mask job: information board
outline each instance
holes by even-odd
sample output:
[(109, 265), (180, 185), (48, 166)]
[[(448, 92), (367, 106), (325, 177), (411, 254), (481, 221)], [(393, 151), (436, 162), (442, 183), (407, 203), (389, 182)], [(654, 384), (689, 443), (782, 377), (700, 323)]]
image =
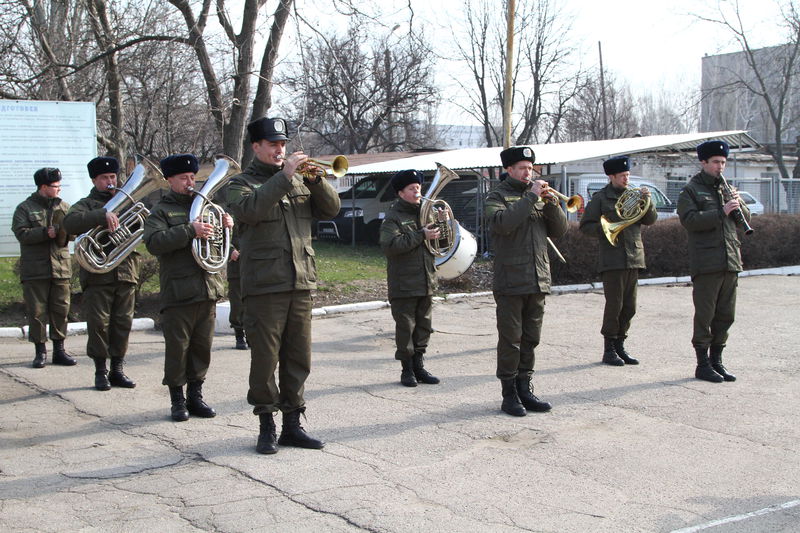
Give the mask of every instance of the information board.
[(62, 171), (62, 186), (60, 197), (72, 204), (87, 195), (93, 185), (87, 174), (86, 164), (97, 154), (96, 137), (95, 104), (88, 102), (20, 101), (0, 100), (0, 256), (19, 256), (19, 244), (11, 230), (12, 218), (16, 206), (37, 190), (32, 175), (41, 167), (56, 167)]

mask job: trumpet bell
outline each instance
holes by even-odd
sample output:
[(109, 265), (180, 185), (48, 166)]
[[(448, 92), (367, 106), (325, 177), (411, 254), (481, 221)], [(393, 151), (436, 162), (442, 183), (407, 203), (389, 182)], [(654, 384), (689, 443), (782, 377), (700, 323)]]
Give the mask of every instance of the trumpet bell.
[(332, 161), (327, 161), (310, 158), (306, 161), (305, 167), (302, 174), (306, 176), (306, 168), (308, 168), (308, 172), (314, 176), (318, 174), (312, 168), (317, 167), (323, 170), (330, 169), (329, 172), (334, 176), (338, 178), (343, 177), (347, 172), (349, 168), (349, 163), (347, 159), (343, 154), (335, 157)]

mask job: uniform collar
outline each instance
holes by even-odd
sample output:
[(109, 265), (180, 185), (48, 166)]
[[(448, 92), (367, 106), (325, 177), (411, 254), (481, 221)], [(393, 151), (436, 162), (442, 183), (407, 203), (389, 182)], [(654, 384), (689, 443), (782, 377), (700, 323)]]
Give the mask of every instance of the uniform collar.
[(397, 205), (398, 209), (402, 212), (415, 213), (419, 213), (422, 204), (413, 204), (402, 199), (403, 198), (397, 198)]

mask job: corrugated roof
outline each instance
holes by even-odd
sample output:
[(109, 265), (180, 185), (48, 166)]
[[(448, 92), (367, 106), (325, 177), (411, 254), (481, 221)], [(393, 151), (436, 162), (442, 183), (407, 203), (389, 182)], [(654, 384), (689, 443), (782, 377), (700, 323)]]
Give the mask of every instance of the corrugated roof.
[[(723, 139), (734, 149), (757, 149), (760, 145), (743, 130), (667, 135), (663, 135), (581, 142), (532, 145), (537, 165), (559, 165), (584, 160), (639, 153), (668, 153), (686, 151), (693, 151), (700, 142), (710, 139)], [(394, 172), (405, 169), (428, 170), (435, 170), (437, 161), (452, 170), (469, 169), (500, 166), (500, 153), (503, 147), (487, 147), (444, 151), (381, 162), (355, 165), (351, 163), (348, 174), (365, 174)]]

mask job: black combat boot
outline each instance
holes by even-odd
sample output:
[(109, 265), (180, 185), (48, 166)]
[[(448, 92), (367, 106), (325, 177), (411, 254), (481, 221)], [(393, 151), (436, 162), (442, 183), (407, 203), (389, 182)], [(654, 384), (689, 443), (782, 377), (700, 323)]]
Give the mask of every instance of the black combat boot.
[(412, 360), (401, 360), (402, 369), (401, 374), (401, 384), (407, 387), (417, 387), (417, 380), (414, 372)]
[(501, 380), (503, 400), (501, 406), (502, 411), (513, 416), (525, 416), (527, 413), (525, 408), (521, 402), (517, 392), (516, 383), (516, 378)]
[(46, 344), (42, 342), (43, 343), (35, 343), (35, 356), (31, 366), (34, 368), (43, 368), (45, 365), (47, 357), (47, 351)]
[(248, 350), (248, 343), (247, 343), (244, 331), (242, 328), (234, 328), (235, 336), (235, 349), (240, 350)]
[(172, 420), (180, 422), (181, 421), (185, 421), (189, 419), (189, 414), (187, 409), (182, 386), (170, 386), (169, 389), (171, 400), (171, 416)]
[(550, 411), (552, 407), (550, 403), (542, 400), (533, 394), (533, 388), (531, 382), (531, 377), (526, 374), (518, 374), (516, 378), (516, 387), (518, 396), (522, 404), (526, 410), (536, 412), (545, 412)]
[(619, 357), (615, 348), (614, 343), (615, 339), (609, 338), (604, 338), (604, 350), (602, 358), (602, 362), (609, 365), (614, 366), (624, 366), (625, 362)]
[(614, 349), (619, 358), (627, 365), (638, 365), (639, 361), (633, 357), (625, 350), (624, 346), (624, 342), (625, 338), (621, 337), (613, 340)]
[(731, 382), (736, 381), (735, 375), (729, 373), (722, 363), (722, 353), (724, 346), (710, 346), (710, 362), (711, 366), (715, 372), (723, 377), (724, 381)]
[(275, 425), (273, 413), (263, 413), (259, 415), (260, 425), (260, 429), (256, 449), (257, 453), (262, 454), (274, 454), (278, 451), (276, 443), (276, 425)]
[(413, 373), (417, 382), (428, 384), (439, 384), (440, 380), (428, 372), (424, 367), (424, 360), (423, 353), (419, 352), (415, 352), (413, 359)]
[(95, 378), (94, 385), (96, 390), (101, 391), (108, 391), (111, 387), (108, 376), (108, 372), (106, 366), (106, 358), (98, 358), (94, 359), (95, 371)]
[(194, 381), (187, 384), (187, 397), (186, 406), (189, 414), (203, 418), (212, 418), (216, 416), (216, 411), (203, 401), (202, 390), (203, 381)]
[(312, 449), (322, 449), (325, 443), (308, 435), (300, 424), (300, 415), (305, 413), (305, 408), (282, 414), (282, 431), (277, 443), (284, 446), (289, 446)]
[(695, 373), (695, 377), (698, 379), (708, 381), (714, 383), (720, 383), (725, 379), (713, 369), (709, 361), (708, 350), (706, 347), (695, 346), (697, 365)]
[(53, 356), (52, 360), (53, 364), (65, 366), (72, 366), (77, 364), (77, 362), (71, 355), (67, 353), (64, 347), (64, 340), (62, 339), (60, 340), (53, 340)]
[(136, 388), (136, 383), (123, 373), (124, 359), (122, 358), (111, 358), (111, 369), (108, 376), (110, 384), (115, 387), (128, 388)]

